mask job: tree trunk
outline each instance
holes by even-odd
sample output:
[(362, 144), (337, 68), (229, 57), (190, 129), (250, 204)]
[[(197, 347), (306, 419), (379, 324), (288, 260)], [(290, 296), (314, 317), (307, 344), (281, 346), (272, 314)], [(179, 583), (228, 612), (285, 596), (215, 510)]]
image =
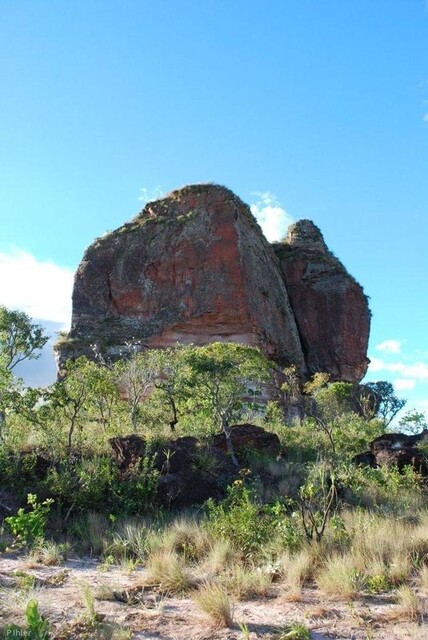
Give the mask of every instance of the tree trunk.
[(225, 436), (226, 443), (228, 452), (234, 465), (239, 467), (239, 463), (235, 455), (229, 427), (227, 419), (222, 418), (222, 430)]

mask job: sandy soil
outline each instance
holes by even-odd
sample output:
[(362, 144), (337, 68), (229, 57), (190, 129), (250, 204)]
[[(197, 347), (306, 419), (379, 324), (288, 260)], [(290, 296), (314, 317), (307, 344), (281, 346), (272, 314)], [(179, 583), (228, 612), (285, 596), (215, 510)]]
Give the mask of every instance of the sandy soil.
[[(129, 573), (118, 566), (110, 566), (107, 571), (94, 559), (70, 559), (59, 567), (30, 566), (22, 556), (0, 558), (0, 625), (13, 621), (22, 624), (24, 607), (30, 598), (37, 599), (41, 613), (52, 623), (52, 637), (64, 640), (82, 638), (107, 638), (109, 634), (100, 636), (83, 623), (85, 612), (82, 594), (82, 584), (88, 584), (96, 596), (102, 588), (114, 593), (114, 600), (95, 600), (95, 609), (100, 619), (131, 630), (131, 640), (245, 640), (238, 623), (246, 622), (252, 640), (273, 638), (284, 625), (296, 622), (304, 623), (310, 630), (312, 640), (340, 639), (345, 640), (428, 640), (428, 615), (420, 615), (418, 621), (410, 620), (400, 609), (391, 594), (373, 597), (366, 597), (350, 602), (328, 600), (317, 588), (304, 589), (300, 602), (289, 602), (285, 591), (275, 585), (266, 599), (237, 602), (234, 609), (235, 626), (231, 629), (214, 629), (208, 619), (190, 598), (161, 595), (152, 589), (141, 589), (145, 575), (141, 569)], [(22, 589), (22, 581), (26, 579), (20, 572), (36, 577), (35, 587)], [(420, 594), (424, 612), (428, 611), (427, 594)]]

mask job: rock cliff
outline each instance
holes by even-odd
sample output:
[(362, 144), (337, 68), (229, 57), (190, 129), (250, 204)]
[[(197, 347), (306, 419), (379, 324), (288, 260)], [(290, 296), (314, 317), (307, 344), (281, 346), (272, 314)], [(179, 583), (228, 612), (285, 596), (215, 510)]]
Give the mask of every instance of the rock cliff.
[(360, 381), (368, 367), (367, 350), (370, 326), (370, 315), (367, 299), (361, 287), (340, 262), (329, 250), (318, 227), (308, 220), (301, 220), (289, 227), (287, 236), (283, 242), (272, 244), (278, 258), (299, 332), (307, 368), (309, 374), (321, 371), (329, 373), (331, 380)]
[(157, 348), (182, 343), (200, 345), (216, 341), (233, 341), (260, 347), (266, 356), (285, 366), (294, 363), (300, 373), (328, 371), (333, 379), (360, 380), (365, 371), (369, 321), (367, 302), (359, 286), (327, 249), (320, 233), (311, 222), (303, 221), (294, 226), (284, 243), (269, 245), (247, 205), (226, 188), (210, 184), (187, 186), (147, 205), (135, 219), (94, 242), (86, 251), (75, 275), (71, 331), (55, 346), (60, 370), (65, 360), (83, 355), (93, 356), (91, 345), (96, 344), (106, 357), (117, 357), (126, 350), (126, 343), (137, 340), (149, 347)]

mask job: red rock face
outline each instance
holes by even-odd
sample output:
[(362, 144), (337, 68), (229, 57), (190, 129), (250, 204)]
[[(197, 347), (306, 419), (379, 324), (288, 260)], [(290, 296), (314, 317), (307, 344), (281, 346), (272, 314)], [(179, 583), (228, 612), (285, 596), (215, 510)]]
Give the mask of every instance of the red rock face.
[(359, 381), (364, 376), (368, 365), (367, 352), (370, 324), (370, 315), (367, 300), (360, 285), (348, 274), (342, 264), (328, 250), (318, 228), (309, 220), (302, 220), (291, 226), (287, 237), (283, 243), (275, 243), (274, 249), (279, 261), (299, 331), (308, 372), (328, 372), (332, 380)]
[(179, 343), (200, 345), (216, 341), (233, 341), (260, 347), (266, 355), (285, 364), (294, 362), (300, 371), (304, 371), (304, 361), (295, 321), (289, 304), (287, 292), (272, 250), (248, 208), (229, 190), (213, 185), (197, 185), (174, 192), (166, 198), (149, 204), (135, 220), (94, 243), (86, 252), (76, 274), (73, 297), (72, 327), (69, 340), (57, 348), (60, 362), (82, 353), (90, 354), (90, 343), (97, 343), (106, 355), (113, 356), (130, 340), (139, 340), (150, 347), (163, 347)]
[(75, 358), (83, 354), (93, 358), (92, 345), (96, 344), (106, 357), (118, 357), (126, 348), (127, 343), (137, 340), (149, 347), (165, 347), (178, 343), (201, 345), (217, 341), (232, 341), (260, 347), (266, 356), (285, 366), (294, 364), (302, 375), (319, 371), (328, 372), (334, 380), (359, 381), (365, 373), (367, 362), (366, 354), (369, 328), (369, 312), (362, 289), (328, 250), (318, 229), (308, 221), (302, 221), (293, 226), (286, 242), (270, 246), (248, 207), (230, 191), (217, 185), (193, 185), (174, 192), (165, 198), (148, 204), (134, 220), (95, 242), (87, 249), (75, 276), (72, 327), (68, 337), (56, 346), (59, 369), (68, 358)]

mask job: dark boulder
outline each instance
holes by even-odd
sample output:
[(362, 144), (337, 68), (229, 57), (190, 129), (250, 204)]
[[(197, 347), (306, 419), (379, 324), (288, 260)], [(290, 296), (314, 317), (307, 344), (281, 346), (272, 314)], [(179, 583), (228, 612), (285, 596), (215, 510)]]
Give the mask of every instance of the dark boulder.
[(146, 455), (153, 456), (153, 466), (159, 473), (158, 486), (156, 496), (156, 502), (167, 507), (183, 507), (201, 503), (211, 497), (218, 497), (223, 494), (226, 486), (236, 475), (236, 469), (224, 452), (213, 446), (200, 443), (195, 437), (188, 436), (166, 441), (161, 443), (149, 443), (140, 436), (133, 434), (128, 436), (111, 438), (110, 442), (113, 452), (113, 457), (123, 474), (123, 481), (126, 481), (126, 472), (132, 466), (138, 464), (139, 460)]
[(356, 464), (360, 466), (368, 466), (374, 468), (378, 467), (376, 460), (376, 456), (370, 451), (366, 451), (353, 457), (352, 461)]
[(428, 460), (423, 454), (421, 450), (416, 447), (406, 447), (408, 448), (394, 449), (383, 449), (377, 450), (376, 457), (377, 465), (382, 466), (382, 465), (391, 466), (396, 465), (399, 470), (403, 471), (406, 466), (412, 467), (415, 472), (418, 473), (424, 477), (428, 477)]
[[(247, 423), (245, 424), (235, 425), (230, 428), (232, 442), (236, 456), (240, 462), (248, 451), (255, 451), (258, 453), (263, 453), (273, 457), (279, 455), (281, 448), (279, 439), (276, 434), (266, 431), (261, 427)], [(211, 444), (218, 449), (227, 454), (227, 447), (225, 435), (222, 433), (214, 435), (211, 439)]]
[(425, 442), (428, 440), (428, 430), (424, 430), (419, 434), (411, 435), (400, 433), (386, 433), (374, 439), (370, 444), (370, 450), (362, 453), (353, 458), (353, 463), (368, 466), (374, 468), (385, 465), (388, 466), (395, 466), (402, 472), (406, 466), (410, 466), (413, 470), (424, 477), (428, 477), (428, 459), (421, 449), (414, 445)]
[(127, 436), (116, 437), (110, 438), (109, 442), (113, 451), (112, 455), (119, 468), (123, 471), (136, 464), (145, 453), (147, 444), (145, 439), (135, 434), (132, 434)]

